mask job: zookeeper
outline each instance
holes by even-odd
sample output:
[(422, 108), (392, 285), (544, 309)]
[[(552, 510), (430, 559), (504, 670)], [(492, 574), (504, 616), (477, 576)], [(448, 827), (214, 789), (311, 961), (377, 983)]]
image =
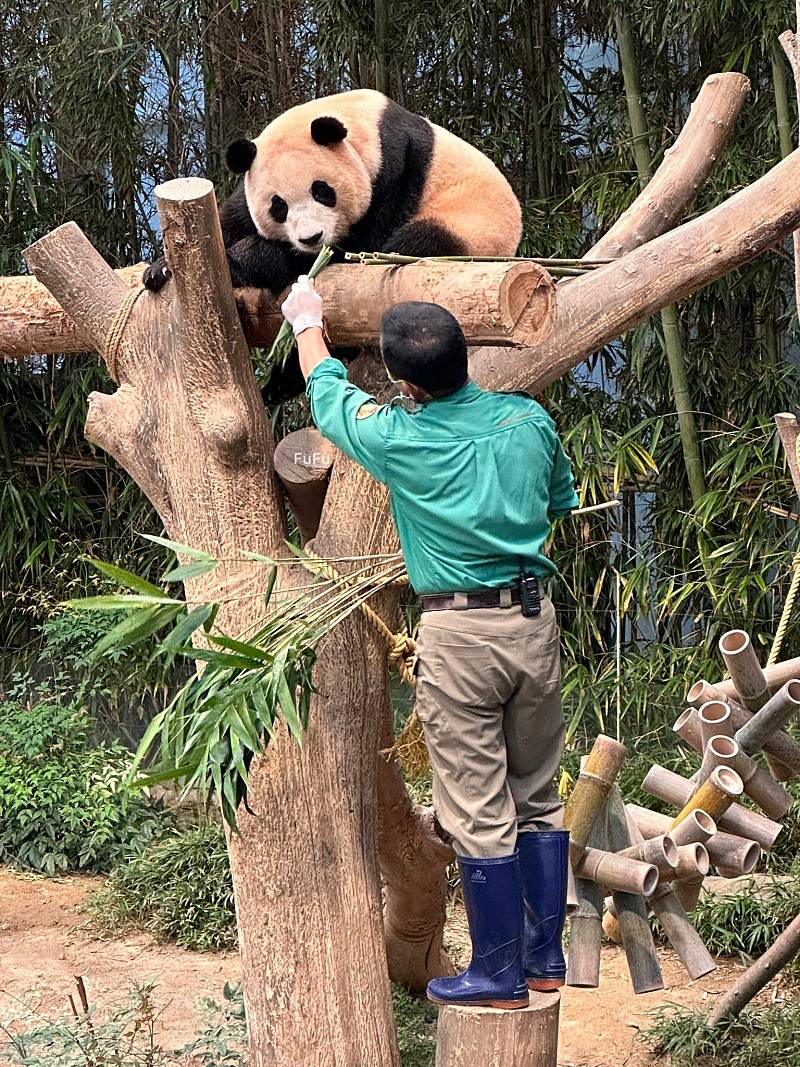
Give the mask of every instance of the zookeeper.
[(405, 394), (383, 405), (348, 381), (345, 366), (329, 354), (322, 333), (323, 302), (305, 275), (295, 283), (282, 308), (295, 333), (313, 419), (322, 434), (390, 489), (392, 511), (411, 584), (423, 602), (418, 635), (417, 704), (432, 765), (434, 809), (457, 854), (472, 945), (472, 961), (464, 974), (430, 981), (427, 996), (436, 1003), (518, 1008), (528, 1004), (528, 989), (551, 990), (564, 983), (565, 963), (561, 945), (568, 883), (568, 837), (554, 780), (560, 764), (565, 730), (561, 705), (559, 629), (545, 583), (557, 570), (543, 550), (553, 519), (577, 507), (573, 474), (550, 417), (530, 395), (488, 392), (469, 379), (466, 340), (454, 316), (436, 304), (405, 301), (383, 316), (380, 345), (388, 375)]

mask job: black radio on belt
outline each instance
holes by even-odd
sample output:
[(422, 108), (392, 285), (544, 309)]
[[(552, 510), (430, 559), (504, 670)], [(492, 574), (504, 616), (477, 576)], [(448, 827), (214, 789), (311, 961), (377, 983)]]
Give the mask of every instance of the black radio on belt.
[(541, 613), (541, 601), (538, 577), (526, 575), (521, 565), (520, 570), (519, 585), (521, 612), (524, 617), (535, 617)]

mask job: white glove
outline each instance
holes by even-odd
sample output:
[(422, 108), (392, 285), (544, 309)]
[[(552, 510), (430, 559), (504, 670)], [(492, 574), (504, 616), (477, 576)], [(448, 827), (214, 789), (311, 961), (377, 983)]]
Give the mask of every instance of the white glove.
[(321, 297), (314, 291), (313, 282), (308, 276), (302, 274), (293, 285), (289, 295), (283, 303), (281, 309), (284, 316), (291, 325), (295, 336), (299, 335), (302, 331), (311, 327), (317, 327), (322, 329), (323, 302)]

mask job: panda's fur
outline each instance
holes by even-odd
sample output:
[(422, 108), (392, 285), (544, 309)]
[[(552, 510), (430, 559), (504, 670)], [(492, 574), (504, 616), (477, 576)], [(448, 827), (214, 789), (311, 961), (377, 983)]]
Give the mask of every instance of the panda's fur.
[[(404, 109), (377, 91), (360, 89), (300, 104), (274, 119), (254, 141), (236, 140), (227, 151), (228, 166), (245, 177), (236, 190), (220, 207), (220, 218), (234, 286), (266, 287), (277, 294), (310, 267), (323, 243), (333, 247), (339, 258), (344, 251), (389, 251), (416, 256), (457, 255), (514, 255), (521, 235), (520, 206), (507, 180), (483, 153), (443, 128)], [(144, 284), (157, 291), (169, 275), (162, 260), (146, 269)], [(288, 381), (278, 390), (286, 395)]]

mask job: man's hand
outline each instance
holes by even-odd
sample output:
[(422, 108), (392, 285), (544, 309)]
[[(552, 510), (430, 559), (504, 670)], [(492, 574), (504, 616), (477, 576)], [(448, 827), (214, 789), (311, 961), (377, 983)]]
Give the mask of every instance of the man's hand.
[(313, 282), (307, 275), (301, 275), (293, 285), (289, 295), (283, 303), (281, 309), (286, 320), (291, 324), (295, 337), (305, 330), (312, 327), (322, 329), (323, 303), (322, 298), (314, 291)]

